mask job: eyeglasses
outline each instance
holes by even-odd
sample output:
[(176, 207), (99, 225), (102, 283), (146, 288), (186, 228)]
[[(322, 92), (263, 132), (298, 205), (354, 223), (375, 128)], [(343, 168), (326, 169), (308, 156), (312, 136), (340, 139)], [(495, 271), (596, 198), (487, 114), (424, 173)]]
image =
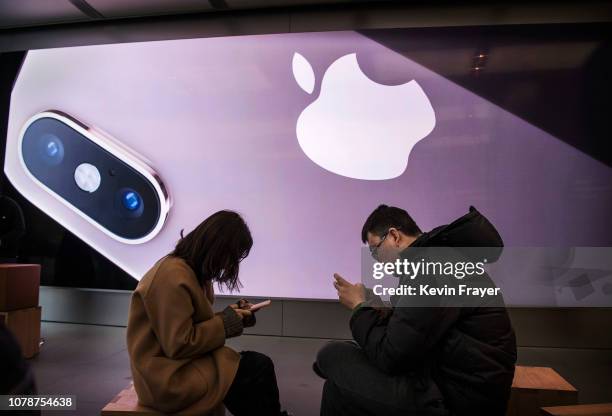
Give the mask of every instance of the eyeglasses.
[(379, 249), (388, 235), (390, 230), (387, 230), (381, 237), (381, 239), (379, 243), (375, 245), (369, 247), (370, 252), (373, 258), (377, 259)]
[(392, 228), (399, 231), (402, 228), (398, 227), (390, 227), (381, 237), (381, 239), (379, 243), (373, 246), (369, 246), (369, 249), (371, 254), (374, 259), (378, 259), (378, 251), (380, 247), (390, 232)]

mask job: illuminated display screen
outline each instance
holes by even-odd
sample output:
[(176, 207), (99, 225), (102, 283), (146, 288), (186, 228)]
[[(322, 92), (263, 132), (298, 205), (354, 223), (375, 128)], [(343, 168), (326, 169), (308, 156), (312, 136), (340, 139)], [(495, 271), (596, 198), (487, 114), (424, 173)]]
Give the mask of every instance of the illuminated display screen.
[[(188, 231), (218, 209), (240, 211), (251, 228), (255, 245), (241, 267), (242, 295), (326, 299), (336, 298), (331, 276), (336, 271), (354, 282), (361, 279), (361, 228), (369, 213), (381, 203), (405, 208), (424, 231), (456, 219), (474, 205), (496, 226), (507, 246), (612, 246), (612, 169), (607, 159), (592, 149), (601, 128), (587, 110), (592, 87), (585, 80), (569, 84), (585, 71), (603, 66), (597, 59), (602, 42), (594, 35), (558, 42), (543, 31), (532, 37), (495, 33), (485, 45), (478, 30), (389, 30), (283, 34), (161, 41), (28, 51), (12, 92), (4, 171), (17, 191), (46, 214), (137, 280), (160, 258), (172, 250), (182, 228)], [(49, 111), (60, 115), (60, 130), (27, 132), (33, 117)], [(555, 295), (521, 299), (519, 295), (506, 300), (512, 304), (555, 304)], [(79, 142), (61, 137), (67, 122), (81, 129)], [(94, 217), (87, 201), (108, 207)], [(39, 144), (24, 148), (28, 134), (35, 134)], [(47, 175), (62, 191), (61, 196), (45, 183)], [(35, 170), (49, 173), (37, 179)]]

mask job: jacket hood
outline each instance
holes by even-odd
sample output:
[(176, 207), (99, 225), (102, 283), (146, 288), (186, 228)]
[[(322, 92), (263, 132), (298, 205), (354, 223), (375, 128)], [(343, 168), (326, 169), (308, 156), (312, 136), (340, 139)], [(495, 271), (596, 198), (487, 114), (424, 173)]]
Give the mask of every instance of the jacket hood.
[(488, 248), (487, 253), (489, 261), (494, 261), (498, 259), (501, 254), (504, 245), (501, 237), (496, 229), (491, 222), (474, 207), (470, 205), (468, 213), (452, 222), (448, 224), (437, 227), (428, 232), (423, 233), (410, 247), (479, 247)]

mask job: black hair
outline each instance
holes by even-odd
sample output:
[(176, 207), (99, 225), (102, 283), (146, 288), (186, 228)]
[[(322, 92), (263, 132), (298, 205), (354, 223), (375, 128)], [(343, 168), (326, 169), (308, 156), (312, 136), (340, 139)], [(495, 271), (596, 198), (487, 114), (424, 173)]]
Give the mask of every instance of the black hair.
[(361, 234), (362, 242), (366, 243), (368, 232), (380, 237), (392, 227), (402, 231), (405, 234), (411, 236), (417, 236), (421, 234), (421, 230), (409, 214), (401, 208), (389, 206), (381, 204), (369, 215), (363, 226)]
[(247, 257), (253, 244), (253, 240), (249, 229), (246, 223), (238, 213), (232, 211), (222, 210), (211, 215), (184, 237), (181, 230), (181, 238), (170, 255), (181, 258), (194, 270), (199, 282), (202, 286), (210, 280), (216, 281), (220, 287), (224, 284), (231, 293), (241, 287), (238, 275), (240, 262)]

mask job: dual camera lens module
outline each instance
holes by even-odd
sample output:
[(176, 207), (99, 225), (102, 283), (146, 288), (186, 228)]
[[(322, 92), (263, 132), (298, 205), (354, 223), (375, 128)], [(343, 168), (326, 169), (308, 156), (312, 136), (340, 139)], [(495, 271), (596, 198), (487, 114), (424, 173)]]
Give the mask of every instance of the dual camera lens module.
[(129, 243), (145, 242), (160, 230), (169, 208), (168, 196), (158, 175), (146, 163), (137, 159), (123, 147), (114, 145), (114, 140), (95, 132), (76, 120), (62, 113), (50, 111), (33, 116), (24, 126), (20, 139), (20, 155), (27, 171), (38, 182), (63, 202), (77, 209), (80, 214), (116, 239)]
[[(64, 159), (65, 150), (62, 140), (54, 134), (46, 133), (40, 136), (39, 143), (41, 161), (51, 166), (59, 166)], [(74, 175), (74, 180), (76, 184), (81, 190), (91, 193), (97, 191), (102, 182), (102, 178), (98, 169), (93, 165), (89, 163), (81, 163), (76, 167)], [(121, 202), (117, 205), (124, 215), (131, 218), (138, 217), (144, 212), (142, 198), (137, 191), (127, 188), (117, 190), (116, 196)]]

